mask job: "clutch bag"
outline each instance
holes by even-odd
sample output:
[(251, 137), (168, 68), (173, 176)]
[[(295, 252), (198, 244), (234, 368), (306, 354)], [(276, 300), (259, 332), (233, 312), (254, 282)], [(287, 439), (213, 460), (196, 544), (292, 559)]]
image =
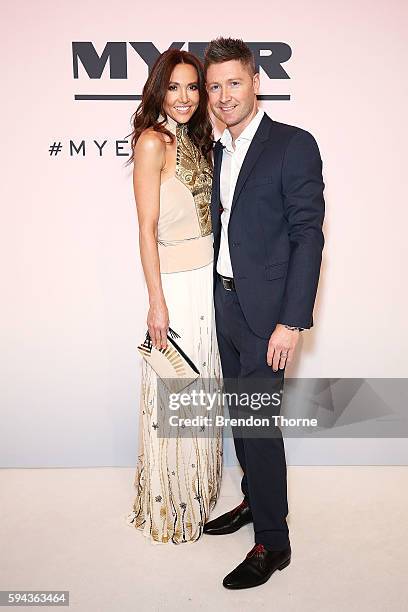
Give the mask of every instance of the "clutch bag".
[(147, 331), (144, 342), (137, 347), (142, 356), (150, 365), (159, 377), (164, 383), (170, 392), (174, 393), (178, 393), (199, 377), (200, 373), (197, 367), (176, 342), (174, 338), (181, 338), (175, 331), (170, 328), (167, 337), (167, 349), (158, 349), (153, 346), (149, 332)]

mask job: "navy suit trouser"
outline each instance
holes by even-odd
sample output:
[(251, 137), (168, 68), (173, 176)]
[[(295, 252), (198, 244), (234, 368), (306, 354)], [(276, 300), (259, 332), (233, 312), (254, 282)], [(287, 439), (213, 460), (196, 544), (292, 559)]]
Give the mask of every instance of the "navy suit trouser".
[[(232, 430), (237, 457), (243, 472), (241, 484), (242, 491), (249, 504), (254, 521), (255, 541), (271, 550), (284, 549), (289, 543), (289, 532), (286, 519), (288, 513), (287, 492), (287, 470), (284, 443), (279, 427), (275, 427), (273, 436), (264, 430), (258, 432), (233, 426)], [(273, 371), (266, 361), (268, 340), (255, 335), (248, 325), (241, 308), (236, 291), (225, 290), (217, 274), (214, 294), (217, 337), (225, 386), (224, 391), (231, 394), (239, 388), (240, 392), (253, 392), (258, 389), (264, 392), (268, 383), (276, 389), (276, 383), (283, 391), (284, 370)], [(231, 418), (237, 415), (242, 416), (240, 409), (232, 400), (228, 406)]]

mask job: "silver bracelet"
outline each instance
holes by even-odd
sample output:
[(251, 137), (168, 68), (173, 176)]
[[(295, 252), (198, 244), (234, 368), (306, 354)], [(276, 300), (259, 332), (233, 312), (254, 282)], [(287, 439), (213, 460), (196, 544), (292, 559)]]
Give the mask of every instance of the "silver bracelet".
[(303, 331), (304, 328), (293, 326), (291, 326), (284, 324), (284, 327), (289, 330), (294, 331), (292, 330)]

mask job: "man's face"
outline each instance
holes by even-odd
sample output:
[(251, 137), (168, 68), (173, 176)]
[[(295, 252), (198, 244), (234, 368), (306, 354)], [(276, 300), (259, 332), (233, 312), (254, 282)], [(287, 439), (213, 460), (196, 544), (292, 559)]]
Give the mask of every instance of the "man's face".
[(232, 60), (224, 62), (212, 64), (208, 67), (206, 77), (207, 88), (211, 110), (217, 118), (229, 127), (236, 126), (245, 120), (255, 108), (257, 100), (256, 96), (259, 91), (259, 74), (251, 76), (248, 68), (238, 60)]

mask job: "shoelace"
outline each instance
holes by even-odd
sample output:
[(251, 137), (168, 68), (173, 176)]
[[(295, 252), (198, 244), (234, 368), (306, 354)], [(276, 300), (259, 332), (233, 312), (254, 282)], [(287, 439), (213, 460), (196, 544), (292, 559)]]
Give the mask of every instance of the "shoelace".
[(267, 551), (266, 550), (263, 544), (256, 544), (255, 545), (247, 555), (247, 558), (251, 557), (257, 554), (262, 554)]
[(238, 506), (231, 511), (232, 516), (233, 515), (248, 507), (248, 502), (247, 504), (246, 500), (243, 500)]

